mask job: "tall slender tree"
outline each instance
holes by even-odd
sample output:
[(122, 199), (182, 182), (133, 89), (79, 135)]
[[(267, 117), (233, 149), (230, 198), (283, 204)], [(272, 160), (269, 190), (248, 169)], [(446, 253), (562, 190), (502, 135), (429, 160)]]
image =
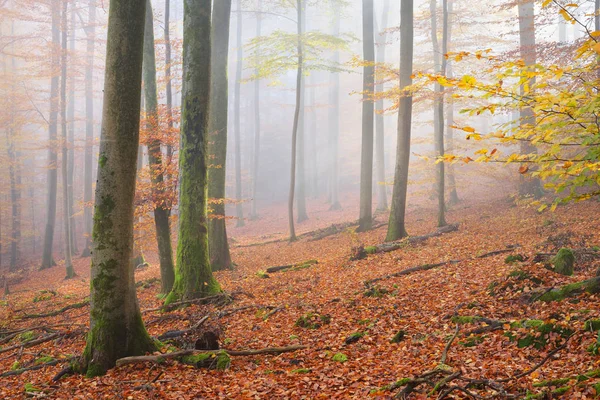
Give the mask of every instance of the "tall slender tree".
[(94, 131), (94, 110), (93, 77), (95, 52), (96, 12), (95, 0), (89, 0), (88, 5), (88, 24), (85, 29), (87, 45), (86, 54), (85, 79), (85, 90), (86, 128), (84, 160), (84, 223), (85, 245), (82, 256), (86, 257), (90, 255), (91, 246), (92, 220), (92, 210), (88, 204), (92, 202), (93, 192), (93, 153)]
[[(339, 155), (339, 140), (340, 126), (339, 122), (340, 116), (340, 79), (339, 72), (335, 71), (330, 71), (329, 106), (329, 114), (328, 118), (329, 124), (329, 139), (330, 159), (329, 163), (330, 179), (329, 185), (330, 191), (330, 210), (340, 210), (341, 206), (339, 199), (339, 171), (338, 167)], [(330, 5), (332, 8), (333, 21), (332, 28), (332, 35), (339, 38), (341, 21), (340, 14), (340, 7), (337, 0), (330, 0)], [(334, 50), (333, 57), (332, 63), (339, 64), (340, 60), (340, 54), (339, 50)]]
[[(388, 209), (387, 192), (386, 187), (384, 183), (386, 179), (385, 168), (385, 124), (383, 112), (385, 108), (383, 98), (376, 100), (375, 106), (377, 112), (375, 118), (375, 134), (376, 144), (375, 148), (376, 156), (377, 196), (377, 211), (384, 211)], [(381, 65), (386, 62), (386, 53), (387, 31), (388, 20), (390, 4), (390, 0), (384, 0), (382, 13), (381, 24), (377, 30), (378, 34), (376, 38), (377, 48), (377, 63)], [(381, 93), (384, 89), (383, 81), (379, 80), (376, 86), (376, 92)]]
[[(254, 85), (254, 116), (255, 120), (254, 133), (254, 154), (252, 174), (252, 195), (251, 211), (250, 215), (251, 219), (257, 219), (258, 217), (257, 203), (258, 193), (258, 182), (260, 163), (261, 122), (261, 110), (260, 103), (261, 99), (260, 92), (260, 80), (255, 78)], [(256, 37), (260, 37), (262, 34), (262, 0), (258, 0), (256, 16)], [(254, 73), (258, 76), (259, 75), (258, 68), (256, 68)], [(260, 61), (256, 63), (259, 65)]]
[(405, 221), (408, 181), (408, 174), (410, 158), (410, 149), (412, 118), (412, 94), (405, 89), (412, 84), (414, 25), (413, 12), (414, 8), (413, 0), (401, 0), (400, 61), (400, 89), (404, 91), (399, 101), (397, 150), (394, 185), (391, 203), (391, 209), (386, 240), (393, 241), (407, 236)]
[(237, 227), (241, 227), (245, 225), (243, 214), (242, 199), (242, 193), (241, 142), (241, 90), (243, 63), (243, 29), (242, 0), (239, 0), (237, 12), (237, 30), (236, 34), (237, 40), (237, 51), (236, 70), (234, 104), (235, 112), (234, 116), (235, 148), (235, 186)]
[[(171, 9), (170, 0), (165, 0), (164, 27), (163, 33), (165, 45), (165, 61), (166, 99), (166, 106), (167, 126), (170, 134), (173, 129), (174, 124), (173, 121), (173, 113), (172, 76), (171, 70), (172, 56), (172, 49), (170, 35), (170, 17)], [(173, 154), (173, 148), (171, 144), (168, 144), (166, 149), (167, 165), (171, 165)], [(165, 178), (170, 179), (170, 178), (167, 174)]]
[(161, 142), (158, 136), (159, 124), (158, 101), (154, 31), (154, 26), (152, 6), (150, 0), (147, 1), (144, 42), (144, 54), (143, 75), (147, 128), (150, 138), (148, 144), (148, 155), (151, 172), (152, 192), (155, 201), (154, 212), (154, 217), (161, 275), (161, 294), (167, 294), (171, 291), (174, 280), (174, 270), (172, 244), (171, 239), (168, 203), (165, 199), (163, 154), (161, 148)]
[(361, 166), (360, 205), (360, 214), (358, 231), (365, 231), (371, 229), (373, 220), (372, 213), (373, 161), (374, 139), (374, 105), (372, 100), (374, 91), (374, 69), (373, 64), (375, 60), (374, 25), (374, 11), (373, 0), (363, 0), (363, 58), (367, 64), (364, 68), (363, 73), (363, 93), (362, 116), (362, 133)]
[(211, 100), (209, 122), (209, 131), (212, 138), (209, 142), (208, 151), (212, 164), (208, 172), (208, 197), (213, 200), (212, 209), (212, 215), (209, 221), (209, 242), (212, 271), (230, 269), (233, 265), (231, 259), (228, 242), (225, 216), (226, 180), (227, 131), (228, 115), (228, 61), (230, 26), (231, 0), (222, 0), (215, 3), (213, 7), (212, 22), (211, 78)]
[(134, 201), (136, 178), (136, 162), (139, 143), (140, 109), (145, 16), (147, 0), (111, 0), (109, 10), (103, 116), (103, 126), (101, 138), (94, 212), (90, 305), (90, 327), (81, 366), (88, 376), (101, 375), (114, 366), (118, 358), (142, 354), (155, 350), (155, 344), (145, 330), (136, 296), (134, 276), (134, 268), (131, 263), (133, 240)]
[(222, 290), (213, 276), (210, 264), (208, 243), (207, 186), (208, 170), (207, 166), (209, 133), (208, 127), (211, 84), (211, 0), (184, 0), (183, 86), (182, 91), (181, 140), (179, 155), (179, 180), (180, 184), (179, 201), (179, 229), (177, 253), (176, 278), (173, 289), (166, 300), (166, 304), (182, 299), (190, 299), (210, 295)]
[(56, 219), (57, 193), (57, 168), (58, 158), (56, 145), (58, 137), (58, 112), (60, 64), (60, 0), (52, 0), (51, 4), (52, 24), (51, 69), (50, 107), (49, 124), (48, 176), (47, 181), (48, 186), (47, 193), (47, 221), (45, 229), (43, 255), (41, 269), (46, 269), (54, 266), (53, 252), (54, 234)]
[[(455, 123), (454, 118), (454, 104), (451, 97), (449, 97), (446, 103), (446, 121), (445, 140), (449, 154), (453, 154), (454, 150), (454, 128)], [(460, 202), (458, 195), (455, 172), (454, 166), (450, 163), (447, 167), (448, 188), (450, 192), (448, 201), (451, 206)], [(449, 0), (446, 10), (448, 21), (447, 41), (449, 47), (452, 43), (452, 24), (453, 6), (454, 0)], [(447, 58), (446, 76), (449, 78), (453, 78), (453, 72), (451, 58)]]
[[(520, 49), (521, 57), (527, 67), (532, 68), (535, 66), (537, 58), (536, 54), (535, 21), (534, 0), (523, 0), (518, 3)], [(542, 195), (542, 189), (540, 179), (526, 176), (522, 174), (520, 175), (519, 192), (520, 196), (533, 196), (537, 198)], [(533, 111), (530, 107), (522, 107), (520, 110), (520, 123), (521, 129), (527, 126), (532, 126), (536, 123)], [(531, 154), (537, 152), (537, 148), (526, 140), (521, 141), (521, 154)], [(535, 81), (535, 77), (528, 81), (527, 86), (531, 86)], [(521, 90), (524, 93), (526, 85), (522, 85)]]
[[(68, 130), (68, 187), (69, 209), (68, 213), (70, 220), (71, 254), (78, 253), (75, 217), (74, 179), (75, 165), (75, 86), (74, 77), (70, 77), (68, 85), (69, 92), (68, 97), (68, 108), (67, 112)], [(76, 30), (76, 7), (72, 5), (70, 13), (70, 23), (69, 50), (70, 54), (75, 54)]]
[(72, 252), (71, 247), (72, 243), (71, 230), (71, 216), (70, 212), (71, 208), (69, 202), (69, 179), (68, 174), (69, 160), (68, 156), (69, 152), (68, 147), (67, 94), (67, 74), (68, 70), (67, 61), (68, 31), (68, 1), (63, 1), (62, 7), (61, 30), (62, 42), (61, 53), (61, 71), (60, 94), (61, 135), (62, 153), (62, 161), (61, 168), (63, 207), (64, 237), (65, 267), (67, 280), (75, 276), (72, 261)]

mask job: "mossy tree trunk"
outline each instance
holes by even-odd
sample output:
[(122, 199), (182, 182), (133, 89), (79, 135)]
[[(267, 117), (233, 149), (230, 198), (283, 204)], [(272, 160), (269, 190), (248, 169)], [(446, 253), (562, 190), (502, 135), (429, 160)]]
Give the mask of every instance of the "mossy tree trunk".
[(295, 196), (296, 174), (297, 148), (297, 143), (300, 114), (301, 91), (303, 72), (303, 65), (304, 61), (302, 40), (303, 30), (302, 22), (303, 8), (303, 0), (296, 0), (297, 18), (297, 68), (296, 91), (296, 101), (293, 126), (292, 134), (291, 159), (290, 188), (288, 202), (288, 216), (290, 232), (290, 241), (292, 242), (297, 240), (294, 223), (294, 202)]
[[(385, 184), (386, 179), (385, 168), (385, 122), (383, 112), (385, 108), (383, 99), (378, 99), (375, 105), (377, 112), (375, 116), (375, 134), (376, 144), (375, 148), (376, 156), (377, 197), (377, 211), (386, 211), (388, 207), (387, 192)], [(387, 36), (386, 29), (387, 29), (390, 1), (384, 0), (381, 23), (377, 32), (376, 42), (377, 44), (377, 64), (383, 64), (386, 59), (386, 48)], [(376, 86), (376, 92), (380, 93), (384, 91), (384, 84), (380, 79)]]
[(364, 67), (363, 72), (363, 93), (362, 116), (362, 136), (361, 159), (360, 207), (360, 211), (358, 231), (366, 231), (371, 229), (373, 220), (372, 211), (373, 162), (374, 142), (374, 104), (372, 99), (374, 90), (374, 71), (373, 62), (375, 61), (374, 26), (374, 13), (373, 0), (363, 0), (363, 56), (364, 60), (371, 64)]
[(81, 256), (86, 257), (90, 255), (92, 224), (92, 209), (87, 205), (92, 201), (93, 191), (93, 152), (94, 130), (94, 107), (93, 84), (94, 59), (95, 45), (95, 26), (96, 22), (95, 17), (96, 10), (95, 5), (96, 0), (89, 0), (88, 7), (88, 25), (85, 29), (87, 39), (85, 76), (86, 126), (84, 164), (84, 224), (85, 246)]
[[(527, 68), (534, 68), (537, 59), (536, 52), (535, 25), (535, 21), (534, 0), (525, 0), (518, 3), (520, 50), (521, 57), (524, 61)], [(537, 199), (543, 195), (540, 179), (521, 174), (519, 178), (519, 194), (522, 196), (533, 196)], [(520, 110), (520, 128), (524, 129), (529, 126), (534, 126), (536, 122), (533, 110), (529, 107), (522, 107)], [(526, 140), (522, 140), (520, 150), (521, 154), (532, 154), (537, 153), (536, 147)], [(535, 83), (535, 78), (532, 78), (528, 83), (529, 87)], [(521, 91), (524, 91), (522, 86)]]
[(61, 32), (62, 39), (61, 66), (60, 101), (61, 127), (62, 160), (61, 169), (63, 207), (64, 241), (66, 279), (73, 278), (75, 274), (73, 269), (72, 258), (71, 213), (68, 170), (69, 161), (67, 115), (67, 46), (68, 36), (67, 32), (68, 10), (68, 2), (64, 1), (62, 5)]
[[(393, 194), (386, 241), (393, 241), (408, 236), (405, 225), (405, 216), (407, 196), (409, 163), (410, 159), (410, 148), (412, 117), (412, 97), (410, 93), (404, 93), (399, 101), (397, 153), (396, 162)], [(413, 56), (413, 39), (414, 35), (413, 6), (413, 0), (401, 0), (401, 22), (400, 43), (401, 47), (400, 58), (400, 88), (403, 89), (412, 84)]]
[(131, 264), (133, 241), (134, 200), (136, 181), (136, 163), (139, 141), (140, 107), (145, 14), (147, 0), (110, 0), (104, 96), (103, 120), (94, 211), (90, 306), (90, 328), (82, 361), (82, 366), (89, 376), (96, 376), (104, 373), (115, 365), (116, 360), (123, 357), (143, 354), (155, 350), (155, 345), (145, 330), (136, 296), (133, 266)]
[(58, 158), (56, 144), (58, 137), (58, 121), (59, 77), (58, 73), (60, 62), (60, 0), (52, 0), (51, 6), (52, 22), (52, 43), (51, 62), (53, 75), (51, 79), (50, 98), (49, 131), (48, 173), (47, 221), (45, 231), (43, 253), (41, 269), (51, 268), (54, 264), (53, 255), (54, 230), (56, 221), (57, 191), (57, 168)]
[(237, 51), (236, 70), (235, 93), (234, 107), (235, 109), (234, 121), (235, 129), (235, 186), (237, 227), (243, 227), (245, 224), (243, 215), (242, 198), (242, 194), (241, 143), (241, 86), (243, 63), (243, 30), (242, 7), (242, 1), (239, 0), (237, 14)]
[(212, 27), (211, 74), (211, 102), (209, 120), (209, 130), (211, 137), (208, 147), (210, 159), (208, 195), (215, 202), (211, 205), (212, 215), (209, 221), (209, 244), (212, 271), (231, 269), (233, 265), (231, 259), (228, 242), (225, 214), (226, 182), (227, 129), (228, 117), (228, 59), (231, 9), (231, 0), (222, 0), (214, 3), (212, 19), (213, 23)]
[(161, 279), (161, 293), (167, 294), (171, 291), (174, 281), (174, 270), (172, 244), (171, 240), (168, 202), (165, 198), (166, 194), (164, 188), (164, 169), (161, 142), (158, 137), (159, 123), (157, 86), (156, 81), (156, 64), (153, 15), (151, 2), (148, 0), (146, 14), (144, 44), (144, 62), (143, 73), (147, 128), (151, 138), (148, 145), (149, 164), (151, 169), (152, 193), (155, 202), (154, 215), (156, 234), (160, 265)]
[(182, 96), (181, 139), (179, 166), (180, 191), (179, 200), (179, 228), (176, 275), (175, 284), (165, 303), (208, 296), (222, 290), (212, 274), (209, 257), (207, 208), (208, 146), (209, 137), (208, 122), (209, 118), (211, 49), (211, 0), (184, 0), (183, 86)]

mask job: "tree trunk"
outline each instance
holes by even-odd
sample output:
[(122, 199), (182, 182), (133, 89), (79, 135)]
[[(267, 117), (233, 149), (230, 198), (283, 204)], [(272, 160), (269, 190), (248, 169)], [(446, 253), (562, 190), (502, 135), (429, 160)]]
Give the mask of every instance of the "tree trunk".
[(85, 78), (86, 116), (86, 128), (84, 164), (84, 224), (85, 246), (81, 256), (86, 257), (90, 255), (91, 244), (92, 218), (92, 210), (90, 206), (93, 194), (93, 160), (94, 122), (94, 105), (93, 80), (95, 41), (95, 28), (96, 20), (95, 16), (96, 10), (95, 6), (96, 0), (89, 0), (88, 7), (88, 14), (89, 16), (88, 25), (85, 30), (87, 38)]
[(288, 215), (290, 231), (290, 242), (296, 241), (297, 237), (295, 232), (294, 221), (294, 214), (293, 210), (295, 195), (296, 173), (297, 145), (298, 131), (300, 115), (301, 92), (303, 72), (303, 62), (304, 64), (302, 37), (303, 33), (303, 27), (301, 22), (303, 18), (303, 0), (296, 0), (297, 16), (297, 67), (296, 94), (296, 102), (292, 134), (291, 159), (290, 190), (288, 202)]
[(154, 216), (158, 251), (159, 255), (161, 278), (161, 294), (167, 294), (171, 291), (174, 281), (174, 274), (173, 255), (171, 238), (168, 203), (165, 199), (166, 195), (164, 188), (164, 167), (162, 157), (161, 142), (158, 137), (159, 131), (158, 97), (156, 79), (156, 64), (153, 15), (151, 1), (147, 0), (144, 42), (144, 53), (143, 76), (146, 112), (147, 130), (150, 136), (148, 147), (149, 164), (151, 170), (152, 192), (154, 203)]
[(54, 266), (53, 253), (54, 231), (56, 220), (57, 186), (57, 164), (58, 158), (56, 145), (58, 137), (58, 124), (59, 76), (55, 72), (59, 70), (60, 60), (60, 0), (52, 0), (51, 6), (52, 20), (52, 53), (51, 57), (52, 73), (50, 95), (49, 131), (48, 174), (47, 221), (45, 231), (43, 255), (41, 269), (46, 269)]
[[(68, 124), (68, 146), (69, 150), (68, 157), (68, 186), (69, 208), (68, 213), (70, 220), (71, 254), (78, 253), (74, 205), (74, 180), (75, 158), (75, 88), (74, 79), (70, 79), (69, 86), (69, 99), (67, 116)], [(76, 26), (76, 14), (72, 6), (70, 25), (71, 36), (69, 42), (69, 53), (75, 54)]]
[(108, 26), (103, 118), (94, 213), (90, 306), (90, 327), (81, 363), (90, 377), (101, 375), (114, 366), (117, 359), (154, 351), (155, 345), (145, 330), (136, 296), (134, 276), (134, 269), (131, 263), (133, 240), (134, 200), (136, 181), (136, 161), (139, 143), (140, 106), (146, 0), (111, 0)]
[(243, 31), (242, 16), (242, 1), (239, 0), (237, 14), (237, 51), (236, 70), (235, 93), (235, 104), (234, 102), (235, 114), (234, 120), (235, 128), (235, 184), (237, 227), (243, 227), (245, 224), (243, 217), (242, 196), (241, 158), (241, 86), (243, 63), (243, 48), (242, 35)]
[(366, 231), (372, 229), (372, 194), (373, 180), (374, 120), (374, 105), (372, 100), (374, 91), (374, 69), (372, 65), (375, 60), (374, 39), (374, 23), (373, 0), (363, 0), (363, 57), (365, 61), (371, 64), (363, 68), (363, 93), (362, 116), (362, 138), (361, 161), (360, 207), (360, 214), (358, 231)]
[[(375, 105), (377, 112), (375, 116), (376, 142), (376, 166), (377, 188), (377, 211), (386, 211), (388, 208), (387, 193), (385, 182), (386, 182), (385, 165), (385, 124), (383, 112), (385, 108), (383, 99), (378, 99)], [(376, 38), (377, 48), (377, 63), (381, 65), (386, 62), (386, 50), (388, 17), (390, 4), (390, 0), (384, 0), (381, 24), (377, 30), (378, 34)], [(384, 83), (380, 80), (376, 86), (376, 92), (380, 93), (384, 91)]]
[(63, 0), (61, 28), (62, 32), (61, 72), (60, 103), (61, 124), (62, 162), (61, 167), (62, 177), (63, 212), (64, 232), (64, 243), (65, 259), (66, 279), (70, 279), (75, 276), (71, 258), (72, 254), (71, 247), (72, 242), (71, 229), (71, 215), (69, 211), (71, 208), (69, 202), (69, 181), (68, 172), (69, 160), (67, 118), (67, 71), (68, 9), (68, 2)]
[[(254, 82), (254, 89), (255, 101), (254, 99), (255, 123), (254, 150), (254, 155), (252, 175), (253, 188), (252, 192), (251, 219), (258, 219), (257, 204), (258, 181), (260, 162), (260, 150), (261, 128), (260, 103), (260, 80), (256, 79)], [(262, 19), (261, 15), (262, 9), (262, 0), (258, 0), (256, 19), (256, 36), (259, 37), (262, 35)], [(256, 69), (254, 74), (258, 75), (258, 69)]]
[[(521, 56), (527, 68), (532, 68), (536, 65), (535, 30), (535, 23), (534, 0), (525, 0), (518, 3), (519, 25), (520, 49)], [(522, 196), (532, 196), (539, 199), (543, 194), (541, 184), (539, 178), (533, 178), (520, 173), (519, 182), (519, 194)], [(530, 107), (522, 107), (520, 110), (520, 128), (522, 131), (525, 127), (535, 125), (535, 119), (533, 111)], [(528, 141), (525, 140), (521, 142), (520, 150), (521, 154), (533, 154), (537, 153), (537, 148)], [(527, 84), (531, 87), (535, 82), (535, 78), (532, 78)], [(523, 94), (524, 87), (522, 85), (521, 90)]]
[[(443, 22), (442, 46), (441, 53), (438, 40), (437, 23), (437, 0), (430, 0), (431, 27), (431, 34), (433, 47), (434, 63), (434, 69), (436, 74), (445, 75), (446, 61), (444, 56), (447, 52), (447, 23), (446, 0), (442, 0), (443, 6)], [(444, 90), (442, 86), (436, 82), (434, 92), (434, 137), (436, 158), (441, 159), (444, 154)], [(436, 187), (438, 202), (438, 227), (442, 227), (446, 225), (445, 214), (445, 162), (436, 162)]]
[[(21, 218), (20, 205), (21, 199), (19, 158), (16, 151), (15, 134), (12, 128), (13, 124), (11, 123), (11, 128), (7, 128), (6, 133), (9, 168), (10, 193), (11, 203), (11, 219), (10, 258), (9, 271), (16, 271), (20, 257), (21, 227)], [(11, 119), (15, 118), (11, 115)]]
[(209, 136), (208, 126), (211, 82), (210, 78), (211, 56), (211, 0), (184, 0), (184, 10), (183, 83), (182, 93), (181, 138), (179, 161), (180, 170), (179, 179), (180, 183), (179, 204), (179, 227), (176, 277), (173, 289), (167, 298), (165, 304), (207, 296), (222, 291), (212, 274), (209, 256), (208, 233), (207, 198), (208, 159), (207, 155)]
[[(394, 185), (391, 204), (391, 210), (386, 241), (393, 241), (408, 236), (405, 225), (405, 215), (407, 196), (411, 133), (412, 115), (412, 95), (408, 92), (403, 94), (399, 101), (397, 153), (396, 161)], [(401, 47), (400, 58), (400, 85), (401, 91), (412, 84), (413, 56), (413, 40), (414, 34), (413, 23), (413, 0), (401, 0), (401, 22), (400, 43)]]
[(229, 269), (233, 267), (230, 254), (227, 235), (225, 212), (226, 184), (227, 127), (228, 117), (228, 59), (231, 6), (231, 0), (221, 0), (214, 4), (213, 11), (211, 69), (211, 101), (209, 121), (209, 132), (212, 137), (208, 146), (211, 160), (208, 174), (209, 178), (208, 197), (215, 202), (211, 205), (212, 215), (209, 221), (209, 242), (212, 271)]
[[(172, 110), (173, 106), (172, 85), (171, 62), (172, 55), (171, 57), (170, 24), (170, 0), (165, 0), (164, 29), (165, 53), (165, 61), (166, 67), (165, 71), (166, 89), (166, 103), (167, 125), (169, 132), (169, 137), (172, 133), (173, 127), (173, 115)], [(166, 149), (167, 151), (167, 155), (166, 163), (168, 167), (172, 165), (173, 149), (172, 145), (168, 144)], [(166, 179), (168, 182), (171, 178), (169, 174), (165, 174)], [(171, 205), (169, 205), (170, 210)]]
[[(454, 151), (454, 129), (453, 127), (455, 123), (454, 118), (454, 103), (450, 97), (446, 103), (446, 126), (445, 137), (447, 148), (447, 150), (451, 155)], [(457, 192), (456, 179), (454, 166), (450, 163), (447, 167), (448, 187), (450, 191), (449, 204), (454, 205), (460, 202)], [(450, 46), (452, 42), (452, 26), (451, 19), (453, 11), (453, 6), (454, 0), (449, 0), (447, 5), (448, 23), (447, 41)], [(451, 58), (447, 60), (446, 75), (449, 79), (453, 77)]]
[(318, 159), (317, 140), (318, 132), (317, 115), (316, 92), (315, 87), (317, 83), (315, 74), (311, 74), (309, 89), (310, 97), (310, 114), (309, 141), (309, 152), (310, 156), (309, 171), (310, 193), (311, 197), (314, 199), (318, 198), (319, 194), (318, 177)]
[[(329, 111), (329, 136), (330, 158), (329, 168), (330, 176), (330, 201), (331, 203), (330, 210), (340, 210), (341, 206), (339, 199), (339, 171), (338, 166), (339, 138), (340, 98), (339, 94), (340, 88), (340, 80), (338, 72), (330, 72), (330, 78), (329, 101), (330, 106)], [(340, 11), (336, 0), (330, 0), (333, 8), (333, 28), (332, 35), (338, 37), (340, 33)], [(337, 65), (340, 60), (340, 55), (339, 51), (335, 51), (333, 55), (333, 62)]]

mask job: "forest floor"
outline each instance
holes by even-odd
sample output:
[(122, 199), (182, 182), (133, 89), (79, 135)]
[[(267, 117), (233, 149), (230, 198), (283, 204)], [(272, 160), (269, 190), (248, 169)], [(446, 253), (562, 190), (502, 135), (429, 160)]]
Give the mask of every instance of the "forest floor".
[[(66, 311), (50, 318), (23, 318), (31, 314), (52, 311), (83, 301), (89, 293), (89, 259), (76, 259), (77, 280), (64, 281), (61, 265), (47, 271), (32, 271), (26, 280), (12, 286), (0, 305), (0, 373), (58, 360), (58, 364), (12, 376), (0, 376), (0, 398), (45, 397), (54, 399), (251, 398), (391, 398), (408, 386), (385, 387), (403, 378), (415, 378), (443, 363), (461, 376), (446, 384), (466, 387), (467, 379), (484, 379), (517, 398), (568, 398), (595, 399), (600, 388), (600, 356), (593, 354), (599, 333), (584, 330), (584, 321), (600, 317), (600, 295), (580, 294), (558, 302), (530, 301), (532, 293), (593, 277), (600, 263), (594, 254), (577, 260), (574, 277), (561, 276), (532, 261), (536, 252), (553, 253), (562, 247), (591, 248), (600, 244), (599, 203), (592, 201), (560, 207), (553, 213), (537, 213), (534, 207), (516, 206), (510, 199), (467, 200), (449, 210), (447, 221), (460, 224), (458, 230), (418, 243), (402, 245), (399, 249), (350, 261), (353, 248), (380, 244), (385, 240), (386, 226), (359, 235), (348, 229), (316, 241), (310, 234), (292, 245), (284, 241), (250, 245), (254, 242), (268, 242), (285, 236), (285, 225), (274, 221), (268, 228), (259, 220), (233, 232), (232, 255), (237, 269), (215, 273), (224, 290), (235, 295), (232, 303), (195, 305), (169, 312), (145, 311), (143, 317), (150, 335), (189, 328), (208, 315), (200, 330), (218, 331), (222, 348), (236, 350), (302, 345), (307, 348), (285, 354), (232, 357), (230, 367), (224, 371), (200, 369), (171, 360), (160, 364), (140, 363), (114, 368), (106, 376), (90, 379), (75, 374), (53, 382), (52, 378), (68, 364), (67, 358), (82, 353), (89, 316), (87, 306)], [(160, 277), (156, 257), (148, 256), (151, 265), (135, 272), (141, 310), (158, 309), (160, 284), (150, 279)], [(407, 228), (412, 236), (435, 232), (435, 210), (429, 206), (410, 209)], [(355, 219), (354, 209), (328, 214), (324, 211), (301, 228), (305, 231)], [(263, 271), (272, 266), (301, 263), (315, 258), (319, 264), (265, 275)], [(413, 267), (449, 261), (439, 267), (371, 282), (366, 282)], [(420, 384), (409, 398), (437, 398), (430, 386)], [(475, 396), (495, 393), (482, 382), (469, 388)], [(186, 340), (193, 343), (199, 332), (192, 331), (175, 343), (184, 347)], [(505, 263), (506, 256), (520, 254), (528, 258), (524, 262)], [(56, 334), (53, 340), (32, 347), (27, 344)], [(498, 249), (507, 252), (483, 258), (477, 257)], [(7, 330), (23, 329), (7, 341)], [(459, 388), (451, 396), (468, 398)], [(388, 215), (379, 215), (377, 221), (385, 221)], [(303, 316), (305, 328), (297, 323)], [(390, 343), (396, 334), (399, 343)]]

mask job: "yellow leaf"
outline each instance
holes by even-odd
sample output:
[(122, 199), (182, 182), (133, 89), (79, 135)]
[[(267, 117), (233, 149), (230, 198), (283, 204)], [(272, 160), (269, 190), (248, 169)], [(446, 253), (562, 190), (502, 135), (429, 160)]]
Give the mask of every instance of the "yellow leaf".
[(485, 149), (481, 149), (475, 152), (475, 154), (480, 154), (484, 155), (487, 154), (488, 150), (484, 148)]
[(475, 129), (471, 127), (467, 126), (462, 128), (460, 128), (464, 131), (470, 133), (474, 133), (475, 131)]
[(597, 54), (600, 54), (600, 42), (599, 42), (595, 44), (594, 45), (592, 48)]

